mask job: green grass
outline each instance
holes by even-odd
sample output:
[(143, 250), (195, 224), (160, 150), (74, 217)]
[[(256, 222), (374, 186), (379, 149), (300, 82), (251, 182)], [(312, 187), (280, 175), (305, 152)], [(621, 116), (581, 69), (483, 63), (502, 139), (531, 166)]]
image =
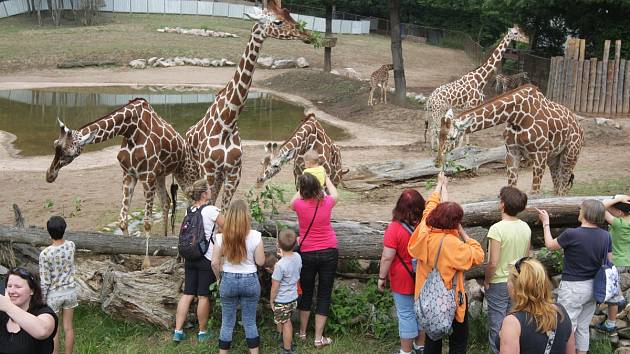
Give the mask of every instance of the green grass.
[(573, 187), (570, 191), (570, 195), (580, 196), (581, 195), (611, 195), (630, 192), (630, 177), (622, 177), (620, 178), (614, 178), (598, 179), (585, 183), (575, 182)]

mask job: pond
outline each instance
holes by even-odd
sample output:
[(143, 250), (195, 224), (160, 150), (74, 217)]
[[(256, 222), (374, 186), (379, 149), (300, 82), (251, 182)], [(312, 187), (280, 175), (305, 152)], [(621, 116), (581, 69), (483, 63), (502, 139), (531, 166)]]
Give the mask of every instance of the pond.
[[(101, 117), (136, 97), (146, 98), (160, 117), (169, 122), (183, 136), (188, 128), (193, 125), (203, 117), (215, 98), (213, 90), (194, 87), (172, 89), (142, 88), (138, 89), (124, 86), (113, 87), (69, 87), (49, 89), (17, 90), (0, 91), (0, 130), (14, 134), (17, 138), (13, 143), (13, 147), (18, 150), (20, 156), (49, 155), (53, 153), (52, 144), (59, 131), (56, 119), (58, 117), (70, 128), (78, 128)], [(242, 140), (283, 141), (291, 135), (304, 116), (302, 107), (283, 101), (265, 93), (250, 91), (244, 108), (239, 117), (239, 129)], [(322, 123), (323, 127), (331, 138), (336, 141), (349, 138), (343, 129)], [(109, 146), (120, 144), (122, 138), (118, 137), (100, 144), (87, 146), (86, 151), (93, 151)]]

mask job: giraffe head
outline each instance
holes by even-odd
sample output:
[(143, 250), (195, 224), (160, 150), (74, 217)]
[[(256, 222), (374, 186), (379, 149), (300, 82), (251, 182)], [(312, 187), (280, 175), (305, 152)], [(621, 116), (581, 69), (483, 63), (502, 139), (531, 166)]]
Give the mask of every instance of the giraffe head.
[(84, 146), (94, 141), (97, 132), (93, 132), (87, 135), (83, 135), (78, 131), (69, 129), (57, 118), (60, 129), (59, 138), (54, 141), (53, 144), (55, 150), (55, 154), (52, 162), (46, 173), (46, 181), (50, 183), (54, 182), (61, 168), (71, 163), (74, 159), (80, 155)]
[(394, 65), (392, 64), (387, 64), (385, 65), (384, 65), (388, 71), (392, 70), (394, 69)]
[(466, 115), (456, 118), (452, 109), (449, 109), (446, 113), (441, 122), (440, 135), (440, 145), (444, 144), (444, 153), (449, 152), (456, 146), (463, 137), (465, 132), (474, 122), (474, 115)]
[(245, 15), (251, 19), (256, 21), (258, 25), (262, 28), (262, 32), (265, 37), (269, 37), (277, 39), (290, 40), (301, 40), (308, 44), (312, 42), (312, 36), (310, 31), (302, 28), (290, 15), (289, 10), (279, 7), (275, 0), (267, 0), (267, 6), (264, 10), (254, 7), (253, 13), (245, 13)]
[(508, 36), (509, 40), (512, 40), (524, 43), (529, 43), (529, 38), (521, 29), (518, 25), (514, 25), (513, 27), (508, 30), (507, 38)]
[(267, 143), (264, 150), (269, 154), (261, 161), (262, 169), (261, 176), (256, 180), (259, 187), (266, 181), (275, 175), (280, 171), (282, 166), (287, 162), (293, 159), (297, 150), (293, 148), (287, 150), (283, 153), (278, 155), (278, 147), (277, 143)]

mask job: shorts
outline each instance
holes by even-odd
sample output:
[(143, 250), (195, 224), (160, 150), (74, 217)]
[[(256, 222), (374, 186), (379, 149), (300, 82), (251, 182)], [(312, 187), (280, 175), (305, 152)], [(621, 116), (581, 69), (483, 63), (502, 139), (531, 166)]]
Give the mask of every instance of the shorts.
[(297, 300), (287, 303), (274, 303), (273, 309), (274, 317), (274, 324), (282, 324), (286, 322), (291, 320), (292, 315), (297, 308)]
[(217, 281), (211, 266), (211, 261), (204, 257), (196, 261), (185, 261), (184, 268), (185, 272), (184, 283), (184, 294), (187, 295), (204, 296), (208, 297), (210, 293), (209, 286)]
[(421, 327), (419, 326), (414, 308), (414, 295), (408, 295), (392, 292), (398, 319), (399, 337), (402, 339), (413, 339), (418, 337)]
[[(607, 300), (606, 304), (613, 305), (622, 305), (626, 303), (621, 287), (619, 287), (619, 292), (613, 297), (608, 301)], [(626, 266), (618, 266), (617, 269), (619, 274), (628, 273), (630, 269), (630, 267)]]
[(65, 290), (57, 292), (49, 292), (47, 295), (47, 305), (58, 315), (62, 309), (71, 309), (77, 307), (78, 303), (76, 291), (73, 289), (71, 290)]

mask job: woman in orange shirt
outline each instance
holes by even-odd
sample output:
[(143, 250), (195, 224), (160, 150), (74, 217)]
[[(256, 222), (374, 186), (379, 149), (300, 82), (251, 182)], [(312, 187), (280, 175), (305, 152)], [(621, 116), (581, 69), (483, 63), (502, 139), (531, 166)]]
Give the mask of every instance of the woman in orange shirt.
[[(453, 330), (449, 338), (449, 354), (466, 353), (468, 337), (467, 302), (464, 286), (464, 272), (474, 266), (482, 263), (484, 259), (484, 253), (480, 243), (469, 237), (462, 228), (463, 210), (459, 204), (452, 202), (448, 202), (447, 180), (443, 173), (439, 173), (435, 191), (430, 196), (426, 203), (421, 222), (414, 232), (409, 242), (408, 247), (409, 254), (417, 260), (417, 266), (415, 292), (415, 300), (418, 298), (429, 273), (433, 270), (435, 258), (442, 239), (444, 240), (438, 264), (438, 268), (447, 289), (452, 289), (453, 279), (456, 275), (456, 296), (457, 308), (452, 326)], [(442, 354), (442, 340), (433, 340), (427, 337), (425, 343), (424, 354)]]

